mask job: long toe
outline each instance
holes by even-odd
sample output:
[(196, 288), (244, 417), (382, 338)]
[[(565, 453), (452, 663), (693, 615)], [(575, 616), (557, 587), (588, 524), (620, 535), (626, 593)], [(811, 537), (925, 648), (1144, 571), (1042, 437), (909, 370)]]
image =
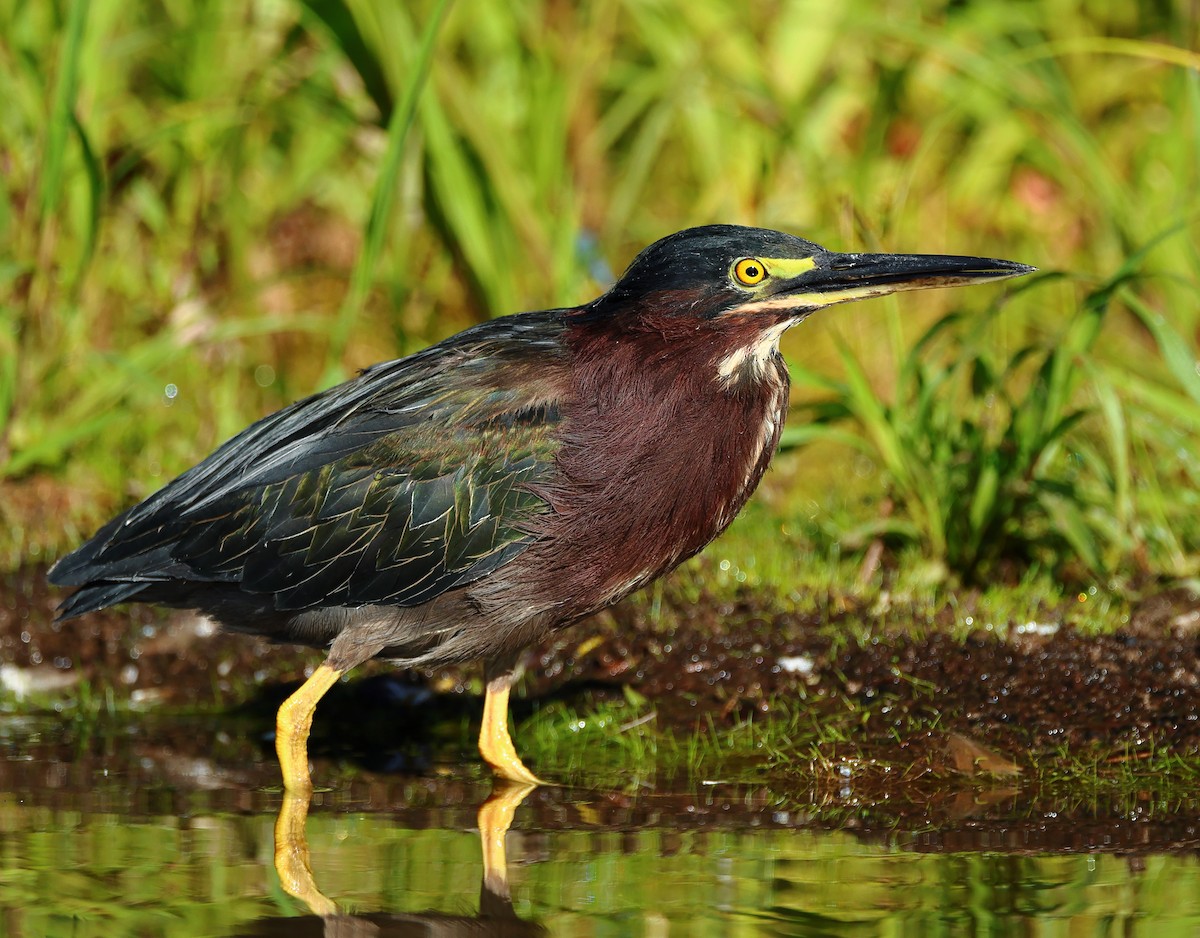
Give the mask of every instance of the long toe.
[(483, 719), (479, 740), (479, 747), (482, 757), (491, 767), (496, 777), (524, 785), (542, 785), (547, 784), (526, 767), (517, 753), (507, 727), (509, 683), (506, 679), (489, 681), (486, 692)]

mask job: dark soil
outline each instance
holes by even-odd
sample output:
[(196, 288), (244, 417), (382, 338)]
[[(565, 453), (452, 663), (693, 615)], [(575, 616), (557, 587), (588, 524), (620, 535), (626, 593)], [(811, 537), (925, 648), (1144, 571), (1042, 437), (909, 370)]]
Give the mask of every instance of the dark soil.
[[(1200, 746), (1200, 596), (1178, 589), (1139, 603), (1126, 629), (1097, 637), (1069, 628), (1009, 629), (1009, 637), (983, 631), (959, 641), (935, 630), (923, 635), (897, 632), (853, 609), (822, 619), (787, 612), (775, 598), (747, 595), (733, 603), (666, 604), (655, 627), (648, 625), (648, 604), (634, 600), (530, 650), (517, 720), (534, 704), (561, 699), (584, 711), (592, 698), (632, 690), (651, 701), (658, 729), (680, 733), (771, 718), (801, 720), (796, 750), (771, 754), (755, 770), (774, 794), (719, 796), (717, 814), (765, 812), (779, 823), (829, 824), (889, 836), (906, 829), (915, 846), (930, 849), (1025, 845), (1021, 849), (1149, 848), (1155, 844), (1191, 850), (1200, 830), (1200, 803), (1170, 806), (1155, 785), (1080, 804), (1030, 767), (1084, 754), (1100, 767), (1130, 765), (1171, 753), (1194, 757)], [(0, 650), (6, 687), (66, 697), (73, 693), (112, 694), (159, 712), (222, 709), (230, 726), (249, 721), (256, 758), (235, 747), (224, 760), (211, 749), (212, 729), (141, 741), (137, 762), (153, 766), (164, 751), (177, 772), (191, 759), (208, 760), (188, 778), (228, 779), (269, 769), (271, 713), (320, 654), (215, 631), (193, 616), (134, 607), (53, 625), (54, 596), (39, 570), (25, 570), (5, 583), (10, 600), (0, 611)], [(408, 676), (374, 663), (360, 680), (339, 686), (317, 713), (312, 752), (352, 757), (383, 777), (421, 778), (448, 745), (473, 760), (469, 722), (478, 717), (479, 674), (469, 669)], [(647, 793), (630, 803), (618, 794), (600, 799), (619, 815), (665, 808)], [(394, 752), (379, 753), (378, 738), (395, 735), (398, 725), (406, 737)], [(380, 733), (363, 718), (378, 712), (387, 728)], [(686, 814), (696, 823), (711, 813), (694, 805)], [(848, 634), (869, 634), (869, 641), (846, 640)]]

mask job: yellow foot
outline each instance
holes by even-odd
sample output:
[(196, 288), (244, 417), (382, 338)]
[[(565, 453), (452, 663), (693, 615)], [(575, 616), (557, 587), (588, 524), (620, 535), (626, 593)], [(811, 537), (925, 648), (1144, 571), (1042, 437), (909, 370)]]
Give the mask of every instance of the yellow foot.
[(486, 689), (483, 718), (479, 741), (479, 748), (482, 756), (499, 778), (527, 786), (534, 786), (546, 784), (525, 766), (516, 752), (507, 728), (508, 701), (511, 678), (506, 675), (489, 682)]
[(285, 790), (307, 795), (312, 788), (308, 765), (307, 743), (315, 708), (322, 697), (339, 679), (341, 673), (323, 663), (302, 686), (282, 704), (277, 714), (276, 750), (282, 773)]
[(483, 887), (494, 896), (507, 898), (509, 894), (505, 842), (506, 835), (513, 821), (515, 811), (536, 786), (532, 784), (515, 783), (498, 779), (492, 793), (479, 809), (477, 819), (480, 835), (483, 860)]
[(274, 863), (282, 888), (290, 895), (304, 902), (315, 914), (325, 917), (336, 915), (338, 911), (336, 905), (319, 891), (315, 883), (311, 870), (305, 829), (309, 802), (308, 795), (286, 790), (275, 826), (274, 847)]

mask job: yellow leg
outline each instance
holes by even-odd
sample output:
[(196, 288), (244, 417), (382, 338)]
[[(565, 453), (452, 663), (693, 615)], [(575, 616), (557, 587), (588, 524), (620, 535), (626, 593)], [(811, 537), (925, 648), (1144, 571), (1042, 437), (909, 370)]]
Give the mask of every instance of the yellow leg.
[(505, 838), (514, 818), (515, 811), (536, 786), (498, 780), (492, 794), (479, 808), (477, 821), (480, 833), (483, 863), (483, 888), (492, 895), (506, 899), (510, 896), (507, 875)]
[(486, 690), (483, 718), (479, 741), (479, 748), (482, 756), (497, 776), (520, 784), (532, 786), (545, 784), (525, 766), (516, 752), (507, 728), (508, 701), (511, 678), (506, 675), (489, 681)]
[(274, 863), (283, 889), (290, 895), (304, 902), (315, 914), (325, 917), (335, 915), (338, 911), (336, 905), (323, 894), (316, 885), (311, 871), (305, 827), (309, 803), (308, 795), (289, 790), (284, 795), (274, 832)]
[(338, 680), (342, 673), (323, 663), (301, 687), (282, 704), (277, 715), (276, 751), (282, 772), (284, 788), (288, 791), (308, 794), (312, 787), (308, 767), (307, 742), (315, 709), (319, 701)]

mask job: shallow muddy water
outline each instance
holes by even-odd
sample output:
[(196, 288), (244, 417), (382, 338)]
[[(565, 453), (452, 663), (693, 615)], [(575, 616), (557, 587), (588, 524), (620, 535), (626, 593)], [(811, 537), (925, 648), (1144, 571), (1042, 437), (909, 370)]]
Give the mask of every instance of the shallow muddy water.
[[(762, 787), (685, 781), (666, 791), (643, 786), (626, 791), (542, 788), (499, 805), (475, 766), (433, 759), (422, 776), (376, 774), (350, 765), (317, 765), (317, 791), (305, 824), (302, 807), (278, 828), (303, 831), (281, 869), (276, 865), (277, 820), (285, 803), (276, 786), (276, 768), (259, 730), (222, 718), (126, 720), (81, 731), (47, 718), (8, 718), (0, 727), (0, 932), (4, 936), (446, 935), (1191, 935), (1200, 929), (1200, 828), (1184, 817), (1096, 816), (1059, 823), (1050, 811), (1031, 817), (1016, 793), (972, 788), (925, 820), (868, 826), (848, 790), (840, 803), (807, 804), (796, 794)], [(514, 812), (505, 836), (505, 808)]]

